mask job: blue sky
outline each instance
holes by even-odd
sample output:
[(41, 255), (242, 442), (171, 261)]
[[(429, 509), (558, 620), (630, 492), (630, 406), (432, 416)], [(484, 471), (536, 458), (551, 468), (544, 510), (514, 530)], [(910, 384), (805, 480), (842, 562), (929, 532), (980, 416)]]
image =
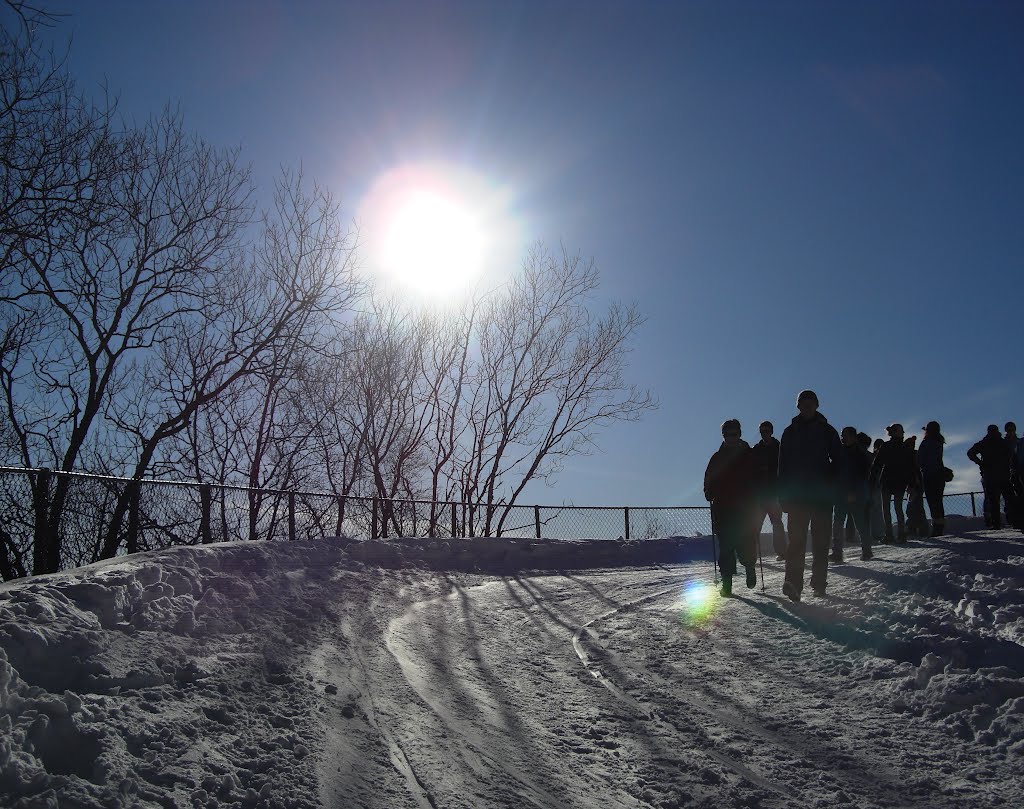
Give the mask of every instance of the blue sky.
[(86, 88), (111, 87), (124, 114), (141, 120), (168, 102), (180, 103), (189, 127), (214, 143), (240, 146), (265, 187), (285, 163), (331, 187), (353, 215), (376, 178), (397, 166), (420, 162), (466, 169), (500, 190), (523, 241), (542, 240), (593, 256), (602, 273), (602, 296), (635, 301), (648, 319), (635, 341), (629, 377), (656, 394), (662, 406), (639, 422), (606, 429), (598, 454), (570, 461), (553, 488), (531, 491), (533, 501), (602, 505), (700, 504), (702, 473), (725, 418), (738, 417), (753, 444), (760, 420), (771, 419), (778, 436), (795, 412), (795, 395), (806, 386), (818, 391), (822, 411), (838, 429), (850, 423), (876, 437), (893, 420), (915, 433), (930, 418), (942, 422), (957, 488), (979, 485), (963, 454), (990, 422), (1024, 421), (1024, 394), (1020, 358), (1024, 312), (1024, 4), (1009, 2), (684, 2), (672, 3), (104, 2), (76, 3), (54, 34), (73, 37), (68, 65)]

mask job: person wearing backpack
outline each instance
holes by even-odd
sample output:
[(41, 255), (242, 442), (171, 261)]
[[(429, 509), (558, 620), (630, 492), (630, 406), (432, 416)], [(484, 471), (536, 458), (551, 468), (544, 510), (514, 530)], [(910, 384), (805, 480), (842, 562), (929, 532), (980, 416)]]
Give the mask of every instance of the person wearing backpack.
[(980, 467), (984, 496), (984, 517), (986, 527), (999, 530), (1002, 526), (1000, 504), (1010, 481), (1011, 467), (1010, 449), (1001, 434), (997, 425), (989, 424), (985, 436), (967, 451), (967, 457)]
[(924, 436), (918, 449), (918, 463), (925, 497), (931, 517), (930, 537), (936, 537), (942, 535), (945, 529), (944, 503), (943, 498), (947, 471), (943, 462), (943, 449), (945, 441), (938, 421), (929, 421), (923, 429)]

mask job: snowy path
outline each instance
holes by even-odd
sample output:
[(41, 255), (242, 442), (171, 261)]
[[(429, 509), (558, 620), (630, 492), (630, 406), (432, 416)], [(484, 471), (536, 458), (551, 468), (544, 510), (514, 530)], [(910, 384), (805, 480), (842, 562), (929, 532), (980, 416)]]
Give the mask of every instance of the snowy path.
[[(330, 542), (246, 543), (171, 549), (0, 586), (0, 805), (20, 809), (55, 806), (79, 809), (361, 809), (758, 807), (762, 809), (911, 807), (983, 809), (1020, 806), (1024, 756), (1024, 547), (1017, 532), (977, 532), (879, 550), (875, 561), (829, 568), (829, 597), (793, 604), (779, 596), (781, 570), (766, 563), (766, 588), (723, 600), (711, 589), (708, 563), (512, 575), (435, 571), (415, 561), (387, 570), (354, 558), (368, 548)], [(419, 553), (415, 544), (390, 543), (391, 555)], [(450, 562), (465, 558), (460, 544)]]
[[(833, 569), (829, 600), (793, 605), (776, 595), (781, 571), (768, 565), (769, 588), (721, 603), (712, 617), (693, 618), (683, 591), (688, 581), (707, 579), (707, 570), (684, 567), (509, 578), (413, 596), (400, 614), (379, 618), (384, 643), (361, 648), (363, 708), (386, 741), (389, 757), (408, 789), (403, 803), (365, 804), (431, 807), (528, 806), (544, 807), (807, 806), (989, 806), (1010, 798), (963, 776), (965, 750), (932, 725), (880, 703), (871, 678), (850, 676), (872, 656), (853, 644), (831, 642), (820, 629), (836, 618), (836, 606), (863, 600), (863, 578), (853, 566)], [(998, 781), (999, 760), (987, 764)]]

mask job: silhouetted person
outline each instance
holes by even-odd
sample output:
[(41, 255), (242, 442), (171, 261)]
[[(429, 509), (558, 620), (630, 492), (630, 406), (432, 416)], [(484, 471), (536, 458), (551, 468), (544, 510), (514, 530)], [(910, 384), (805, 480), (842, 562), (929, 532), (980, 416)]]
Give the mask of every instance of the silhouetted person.
[[(869, 508), (870, 518), (870, 525), (872, 533), (872, 544), (878, 544), (883, 542), (885, 533), (885, 522), (883, 514), (881, 484), (879, 480), (873, 479), (869, 476), (870, 504)], [(885, 439), (879, 438), (873, 441), (872, 464), (885, 444)]]
[[(891, 438), (882, 444), (874, 458), (870, 474), (872, 482), (877, 482), (881, 487), (883, 515), (885, 522), (885, 533), (883, 544), (906, 543), (906, 528), (903, 501), (908, 486), (914, 481), (916, 474), (913, 448), (904, 442), (904, 430), (902, 424), (894, 423), (885, 429)], [(893, 505), (896, 511), (897, 533), (893, 535), (892, 510)]]
[(835, 520), (833, 525), (834, 561), (842, 562), (842, 540), (845, 530), (844, 524), (848, 517), (853, 519), (861, 538), (861, 558), (866, 561), (872, 558), (870, 531), (867, 522), (867, 507), (869, 491), (868, 480), (871, 464), (871, 459), (866, 449), (858, 439), (856, 428), (848, 426), (843, 428), (841, 435), (842, 451), (842, 462), (838, 465), (837, 494), (835, 509)]
[(905, 442), (911, 449), (913, 460), (913, 475), (907, 489), (907, 532), (920, 538), (928, 535), (928, 527), (924, 504), (924, 493), (920, 475), (919, 463), (916, 446), (917, 435), (905, 438)]
[(778, 497), (778, 475), (779, 441), (773, 437), (773, 424), (769, 421), (764, 421), (758, 426), (761, 439), (752, 449), (756, 491), (756, 506), (755, 519), (758, 535), (766, 514), (772, 526), (773, 548), (778, 560), (785, 560), (787, 542)]
[(945, 441), (937, 421), (929, 421), (923, 429), (925, 434), (918, 450), (918, 461), (924, 494), (931, 517), (931, 536), (936, 537), (944, 534), (945, 520), (943, 495), (946, 482), (943, 458), (943, 449)]
[(836, 467), (841, 463), (841, 445), (838, 433), (818, 411), (818, 397), (813, 391), (805, 390), (798, 395), (797, 406), (799, 412), (783, 433), (780, 444), (779, 471), (779, 492), (782, 509), (789, 514), (789, 543), (786, 556), (786, 571), (783, 592), (790, 600), (799, 601), (803, 590), (808, 529), (811, 535), (812, 553), (811, 586), (817, 596), (825, 595), (833, 505), (835, 498)]
[(732, 579), (736, 572), (737, 558), (746, 570), (746, 585), (752, 589), (756, 584), (753, 514), (755, 501), (754, 473), (750, 446), (741, 439), (741, 426), (739, 420), (731, 419), (722, 424), (723, 443), (709, 461), (704, 478), (704, 495), (711, 504), (712, 524), (720, 546), (719, 566), (723, 581), (722, 595), (727, 597), (732, 595)]
[[(869, 535), (867, 539), (869, 549), (873, 542), (872, 509), (870, 491), (870, 486), (868, 486), (868, 496), (864, 504), (865, 520), (865, 524), (869, 530)], [(863, 432), (858, 432), (856, 437), (859, 445), (863, 448), (865, 455), (868, 460), (868, 465), (869, 469), (874, 456), (871, 450), (872, 442), (870, 436)], [(847, 543), (852, 543), (854, 538), (854, 521), (852, 516), (848, 516), (846, 523), (846, 539)]]
[(1004, 437), (1010, 456), (1010, 477), (1004, 494), (1005, 510), (1008, 524), (1016, 528), (1024, 530), (1024, 488), (1021, 484), (1021, 460), (1020, 456), (1024, 445), (1017, 434), (1017, 428), (1015, 422), (1009, 421), (1004, 426), (1005, 433)]
[(1001, 435), (997, 424), (988, 425), (986, 436), (972, 446), (967, 452), (967, 457), (980, 466), (984, 496), (984, 519), (987, 527), (997, 529), (1003, 527), (1000, 512), (1000, 502), (1010, 481), (1010, 452), (1006, 442)]

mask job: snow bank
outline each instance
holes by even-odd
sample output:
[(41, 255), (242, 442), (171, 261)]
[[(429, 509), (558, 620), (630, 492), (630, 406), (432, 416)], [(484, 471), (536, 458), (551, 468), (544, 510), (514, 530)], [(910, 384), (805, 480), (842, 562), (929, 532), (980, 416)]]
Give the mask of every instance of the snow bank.
[[(435, 588), (439, 570), (496, 575), (521, 571), (688, 563), (686, 575), (712, 577), (707, 538), (644, 541), (408, 540), (238, 543), (174, 549), (111, 561), (65, 573), (0, 585), (0, 806), (24, 809), (43, 807), (260, 807), (270, 809), (320, 806), (316, 760), (324, 741), (325, 684), (302, 662), (313, 653), (319, 626), (338, 621), (339, 605), (356, 606), (395, 597), (396, 588)], [(1024, 560), (1018, 533), (987, 532), (984, 539), (946, 537), (926, 544), (886, 549), (887, 559), (833, 569), (829, 587), (842, 596), (795, 605), (802, 630), (811, 641), (843, 644), (851, 653), (843, 671), (853, 687), (872, 687), (873, 699), (983, 747), (1019, 757), (1024, 751)]]

